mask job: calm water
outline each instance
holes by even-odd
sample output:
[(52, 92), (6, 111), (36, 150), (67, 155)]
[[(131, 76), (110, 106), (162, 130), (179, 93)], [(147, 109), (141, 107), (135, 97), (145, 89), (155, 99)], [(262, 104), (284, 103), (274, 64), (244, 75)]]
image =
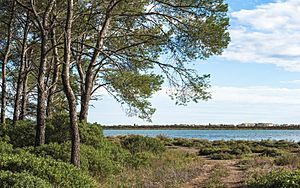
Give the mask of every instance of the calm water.
[(105, 137), (106, 136), (127, 135), (131, 134), (142, 135), (153, 137), (159, 135), (163, 135), (169, 137), (191, 138), (195, 138), (213, 140), (261, 140), (266, 139), (277, 140), (281, 140), (300, 141), (300, 130), (104, 130)]

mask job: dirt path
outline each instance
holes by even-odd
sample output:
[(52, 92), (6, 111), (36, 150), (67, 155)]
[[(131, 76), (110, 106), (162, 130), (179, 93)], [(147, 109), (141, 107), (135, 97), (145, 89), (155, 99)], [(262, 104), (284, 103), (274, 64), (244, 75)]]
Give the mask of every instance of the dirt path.
[(213, 187), (215, 187), (212, 185), (222, 185), (222, 187), (236, 188), (242, 186), (243, 173), (239, 167), (236, 165), (237, 161), (235, 160), (211, 160), (204, 157), (204, 168), (203, 173), (199, 176), (186, 183), (181, 187), (186, 188), (198, 188), (205, 187), (209, 185)]

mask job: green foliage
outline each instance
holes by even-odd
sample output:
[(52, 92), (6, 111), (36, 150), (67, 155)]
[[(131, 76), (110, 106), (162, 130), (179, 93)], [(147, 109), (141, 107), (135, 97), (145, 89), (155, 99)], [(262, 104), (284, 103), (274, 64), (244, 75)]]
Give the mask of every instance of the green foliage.
[(212, 153), (214, 154), (210, 154), (209, 157), (210, 158), (214, 160), (228, 160), (236, 158), (237, 157), (229, 153)]
[(0, 169), (4, 171), (9, 171), (13, 173), (28, 173), (38, 178), (48, 181), (55, 187), (62, 187), (66, 188), (70, 187), (96, 187), (95, 181), (84, 173), (72, 165), (62, 162), (60, 162), (50, 158), (45, 158), (37, 157), (31, 154), (25, 152), (21, 152), (18, 154), (6, 154), (0, 155)]
[[(46, 130), (47, 138), (46, 136), (47, 143), (55, 142), (59, 143), (63, 143), (71, 140), (70, 133), (69, 119), (67, 114), (59, 114), (50, 119), (48, 119), (47, 124)], [(88, 145), (90, 145), (96, 147), (101, 147), (101, 144), (103, 140), (103, 131), (100, 125), (95, 123), (94, 124), (86, 123), (79, 123), (79, 128), (81, 143)]]
[(78, 125), (80, 126), (79, 127), (81, 143), (92, 146), (96, 148), (105, 147), (102, 145), (108, 142), (104, 139), (103, 133), (103, 130), (100, 125), (96, 123), (92, 124), (86, 123), (82, 123)]
[(138, 72), (130, 71), (118, 71), (106, 75), (105, 80), (111, 84), (109, 87), (110, 91), (114, 92), (114, 95), (117, 100), (123, 104), (127, 104), (129, 106), (129, 110), (126, 113), (130, 116), (138, 115), (140, 118), (150, 121), (151, 116), (156, 110), (152, 108), (151, 103), (146, 100), (156, 92), (161, 89), (161, 84), (162, 86), (163, 81), (162, 77), (154, 74), (139, 74)]
[(290, 166), (292, 168), (296, 168), (294, 169), (300, 168), (300, 159), (299, 155), (295, 154), (283, 154), (283, 155), (276, 158), (275, 161), (276, 165), (283, 166)]
[(260, 155), (264, 156), (273, 157), (282, 156), (284, 153), (285, 152), (279, 149), (273, 148), (266, 148)]
[(157, 154), (159, 154), (165, 151), (166, 148), (165, 147), (161, 141), (155, 138), (147, 137), (136, 135), (132, 135), (127, 137), (123, 140), (122, 141), (122, 146), (126, 149), (127, 149), (133, 154), (135, 154), (141, 152), (149, 152)]
[[(81, 143), (81, 170), (88, 172), (93, 176), (102, 179), (119, 172), (123, 167), (130, 157), (130, 153), (123, 149), (106, 142), (101, 145), (104, 147), (98, 148), (94, 148), (93, 146), (89, 146)], [(41, 157), (49, 157), (66, 162), (67, 164), (70, 160), (71, 152), (71, 146), (70, 142), (66, 142), (62, 144), (54, 143), (48, 144), (34, 148), (28, 148), (28, 151), (37, 155)]]
[(28, 172), (15, 173), (8, 171), (2, 171), (1, 169), (0, 174), (0, 187), (3, 188), (52, 188), (53, 186), (47, 181), (31, 174)]
[(252, 152), (250, 148), (250, 147), (245, 144), (241, 143), (242, 144), (236, 144), (236, 146), (233, 146), (233, 147), (230, 153), (234, 155), (241, 155), (248, 154)]
[(0, 154), (9, 153), (11, 153), (13, 150), (13, 146), (12, 145), (7, 143), (8, 142), (0, 141)]
[(300, 172), (299, 170), (295, 171), (277, 170), (263, 176), (258, 177), (248, 182), (248, 186), (251, 188), (296, 188), (300, 187)]
[(211, 159), (222, 160), (226, 160), (231, 159), (244, 155), (251, 153), (251, 148), (243, 143), (233, 142), (232, 144), (231, 141), (227, 142), (219, 141), (217, 142), (213, 142), (212, 146), (208, 147), (204, 146), (201, 148), (200, 149), (198, 153), (200, 155), (208, 155)]
[(29, 120), (24, 120), (26, 121), (19, 121), (14, 125), (12, 124), (8, 125), (9, 127), (6, 132), (6, 135), (9, 136), (10, 143), (15, 147), (22, 147), (29, 146), (33, 146), (35, 141), (35, 127), (36, 129), (34, 122), (33, 122)]

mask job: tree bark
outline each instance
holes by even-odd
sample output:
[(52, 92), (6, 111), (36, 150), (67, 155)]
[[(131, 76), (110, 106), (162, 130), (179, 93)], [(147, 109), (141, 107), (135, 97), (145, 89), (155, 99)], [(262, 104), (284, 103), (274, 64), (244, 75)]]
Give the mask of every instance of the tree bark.
[(8, 24), (7, 43), (6, 42), (5, 52), (2, 64), (2, 87), (1, 106), (1, 122), (4, 126), (5, 124), (5, 118), (7, 99), (7, 93), (6, 74), (6, 67), (9, 60), (10, 53), (11, 49), (11, 42), (13, 33), (12, 31), (12, 27), (14, 18), (15, 10), (15, 1), (12, 1), (12, 4), (9, 21)]
[(109, 29), (112, 17), (111, 18), (111, 13), (113, 9), (118, 3), (120, 1), (112, 0), (111, 0), (109, 6), (107, 7), (105, 19), (103, 25), (100, 27), (97, 40), (91, 61), (86, 72), (86, 76), (84, 82), (84, 88), (82, 93), (81, 94), (81, 106), (79, 119), (82, 123), (87, 121), (89, 105), (94, 85), (95, 77), (97, 76), (94, 68), (97, 61), (100, 55), (104, 45), (104, 41), (107, 34), (108, 30)]
[(23, 83), (25, 79), (24, 79), (26, 63), (26, 57), (27, 45), (27, 41), (29, 30), (29, 13), (27, 13), (26, 23), (25, 24), (23, 37), (22, 42), (21, 57), (20, 62), (20, 66), (18, 75), (16, 93), (14, 105), (13, 122), (14, 124), (19, 120), (21, 108), (21, 99), (22, 89)]
[(64, 91), (68, 100), (69, 109), (70, 127), (72, 139), (71, 163), (80, 168), (80, 139), (78, 125), (77, 120), (76, 99), (76, 97), (70, 83), (70, 72), (71, 50), (72, 31), (73, 13), (73, 0), (68, 0), (67, 15), (65, 30), (64, 45), (64, 60), (62, 73), (62, 77), (64, 89)]
[(54, 65), (52, 79), (51, 85), (49, 89), (47, 102), (47, 106), (46, 113), (47, 117), (51, 117), (52, 115), (53, 110), (52, 108), (54, 96), (56, 89), (57, 84), (59, 76), (59, 63), (60, 61), (57, 47), (56, 31), (54, 27), (53, 26), (51, 33), (51, 40), (53, 51)]
[(55, 1), (56, 0), (51, 0), (48, 5), (46, 10), (43, 15), (41, 19), (36, 10), (34, 2), (32, 2), (31, 7), (32, 5), (32, 10), (35, 16), (38, 23), (41, 34), (40, 61), (38, 72), (38, 89), (37, 110), (37, 120), (36, 131), (35, 146), (39, 146), (44, 144), (45, 142), (45, 127), (46, 109), (46, 105), (47, 93), (45, 79), (47, 63), (47, 44), (49, 32), (49, 17), (54, 5)]
[(47, 96), (45, 85), (45, 72), (47, 61), (46, 52), (46, 48), (47, 34), (44, 33), (41, 40), (41, 57), (38, 74), (38, 95), (37, 114), (37, 120), (36, 135), (35, 146), (39, 146), (44, 144), (45, 142), (45, 127), (46, 107), (46, 94)]
[(28, 80), (28, 75), (30, 70), (29, 69), (29, 63), (30, 63), (33, 51), (34, 50), (30, 49), (29, 52), (26, 57), (26, 60), (24, 61), (25, 65), (24, 76), (22, 86), (22, 94), (21, 105), (21, 109), (20, 113), (19, 120), (24, 120), (26, 116), (27, 112), (27, 107), (28, 95), (27, 97), (28, 89), (28, 84), (27, 86)]

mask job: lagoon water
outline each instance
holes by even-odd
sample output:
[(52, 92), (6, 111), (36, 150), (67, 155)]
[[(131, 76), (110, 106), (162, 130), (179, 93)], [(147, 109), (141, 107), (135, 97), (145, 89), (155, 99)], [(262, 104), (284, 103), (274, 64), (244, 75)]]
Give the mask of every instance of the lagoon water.
[(268, 139), (275, 140), (279, 140), (300, 141), (300, 130), (104, 130), (104, 134), (105, 136), (128, 135), (132, 134), (139, 135), (154, 137), (161, 135), (168, 137), (177, 138), (193, 138), (213, 140), (264, 140)]

